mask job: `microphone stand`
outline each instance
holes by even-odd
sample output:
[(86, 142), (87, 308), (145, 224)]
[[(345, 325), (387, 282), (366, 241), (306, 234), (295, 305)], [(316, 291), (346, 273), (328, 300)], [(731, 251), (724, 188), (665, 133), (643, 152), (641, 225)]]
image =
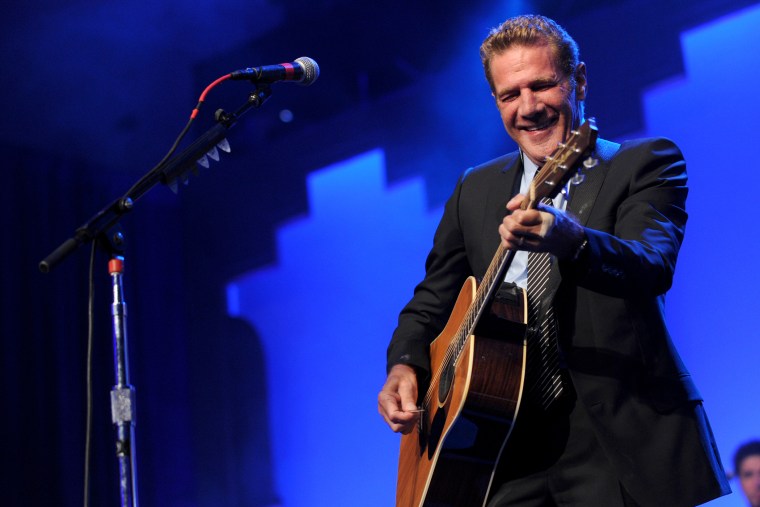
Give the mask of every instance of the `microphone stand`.
[(106, 206), (76, 231), (73, 237), (69, 238), (38, 264), (41, 272), (48, 273), (83, 243), (94, 241), (109, 254), (108, 270), (112, 280), (112, 318), (115, 378), (116, 383), (111, 391), (112, 420), (116, 428), (116, 453), (119, 463), (121, 507), (138, 507), (135, 449), (135, 411), (136, 403), (135, 390), (130, 383), (127, 348), (127, 315), (123, 287), (125, 237), (118, 223), (122, 216), (132, 209), (135, 201), (160, 182), (166, 184), (176, 191), (177, 182), (187, 182), (190, 172), (196, 172), (195, 164), (218, 146), (226, 147), (226, 131), (235, 124), (242, 115), (252, 108), (260, 108), (270, 96), (270, 87), (266, 84), (257, 84), (256, 89), (250, 93), (246, 102), (234, 113), (227, 113), (220, 109), (215, 114), (216, 124), (177, 155), (148, 172), (128, 194)]

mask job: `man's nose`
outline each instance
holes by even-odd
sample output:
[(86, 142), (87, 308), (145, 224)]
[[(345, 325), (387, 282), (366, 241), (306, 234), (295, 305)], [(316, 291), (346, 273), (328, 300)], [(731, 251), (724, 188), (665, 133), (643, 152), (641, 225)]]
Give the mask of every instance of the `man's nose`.
[(525, 92), (520, 95), (520, 103), (519, 114), (525, 118), (531, 118), (542, 114), (544, 110), (544, 105), (533, 92)]

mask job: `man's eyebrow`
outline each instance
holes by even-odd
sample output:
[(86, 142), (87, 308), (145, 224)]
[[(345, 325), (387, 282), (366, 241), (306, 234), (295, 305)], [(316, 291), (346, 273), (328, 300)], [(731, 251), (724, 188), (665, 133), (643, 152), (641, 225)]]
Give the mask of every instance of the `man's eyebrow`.
[[(541, 77), (533, 80), (529, 82), (527, 86), (531, 88), (533, 87), (547, 85), (553, 85), (559, 83), (562, 79), (558, 77)], [(497, 95), (501, 95), (506, 93), (510, 93), (519, 90), (520, 86), (513, 86), (511, 87), (505, 87), (497, 90)]]
[(538, 78), (531, 82), (531, 86), (540, 85), (551, 84), (555, 84), (560, 82), (562, 78), (556, 77), (540, 77), (542, 78)]

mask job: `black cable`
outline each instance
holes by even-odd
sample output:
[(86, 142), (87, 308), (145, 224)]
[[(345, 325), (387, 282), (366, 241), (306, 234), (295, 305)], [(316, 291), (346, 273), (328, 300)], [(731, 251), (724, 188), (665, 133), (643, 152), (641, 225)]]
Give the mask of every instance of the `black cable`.
[(86, 420), (85, 443), (84, 478), (84, 507), (89, 507), (90, 458), (91, 454), (92, 420), (93, 410), (93, 394), (92, 371), (92, 355), (94, 335), (94, 268), (97, 246), (97, 241), (92, 242), (89, 272), (88, 320), (87, 345), (86, 370)]
[(211, 90), (220, 83), (230, 78), (232, 74), (228, 74), (217, 79), (207, 86), (200, 96), (197, 105), (191, 113), (189, 120), (174, 142), (167, 154), (157, 163), (155, 167), (133, 185), (124, 195), (123, 199), (131, 198), (131, 194), (145, 182), (154, 176), (162, 167), (174, 153), (178, 147), (181, 141), (185, 136), (198, 114), (202, 105), (205, 101), (206, 97)]

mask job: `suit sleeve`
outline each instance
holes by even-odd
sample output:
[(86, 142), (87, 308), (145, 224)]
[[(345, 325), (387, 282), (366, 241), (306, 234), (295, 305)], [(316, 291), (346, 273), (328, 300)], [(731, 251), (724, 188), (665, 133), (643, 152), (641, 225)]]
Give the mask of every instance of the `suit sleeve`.
[(562, 265), (563, 279), (568, 278), (581, 287), (613, 297), (645, 297), (663, 294), (671, 287), (678, 253), (683, 239), (687, 216), (685, 205), (687, 194), (686, 164), (680, 151), (675, 144), (666, 139), (650, 139), (623, 144), (619, 152), (610, 160), (608, 172), (586, 227), (587, 249), (578, 260)]
[(445, 206), (443, 215), (435, 234), (432, 248), (426, 260), (425, 269), (426, 273), (422, 282), (416, 286), (413, 297), (400, 313), (398, 323), (387, 350), (387, 369), (396, 364), (407, 364), (426, 374), (429, 370), (429, 344), (444, 328), (462, 285), (471, 272), (460, 224), (460, 201), (464, 179), (463, 175)]

